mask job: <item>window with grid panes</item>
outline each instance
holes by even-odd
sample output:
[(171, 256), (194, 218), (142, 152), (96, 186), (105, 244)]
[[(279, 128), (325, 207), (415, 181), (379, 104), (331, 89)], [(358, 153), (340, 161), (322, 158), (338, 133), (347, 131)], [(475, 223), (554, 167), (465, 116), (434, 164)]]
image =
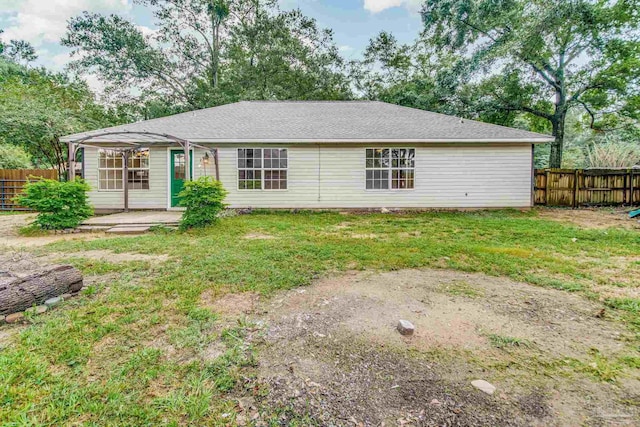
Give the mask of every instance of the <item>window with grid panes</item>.
[(282, 190), (287, 189), (287, 184), (288, 154), (287, 149), (257, 149), (238, 149), (238, 188), (241, 190)]
[(128, 183), (130, 189), (149, 189), (149, 179), (150, 175), (149, 168), (149, 148), (138, 150), (130, 155), (128, 161)]
[(366, 190), (382, 190), (413, 189), (415, 182), (415, 149), (409, 148), (372, 148), (366, 150)]
[[(98, 163), (99, 173), (98, 186), (99, 190), (123, 190), (124, 169), (122, 152), (116, 150), (100, 149)], [(131, 154), (128, 160), (128, 174), (127, 178), (130, 189), (149, 189), (149, 148), (143, 148)]]

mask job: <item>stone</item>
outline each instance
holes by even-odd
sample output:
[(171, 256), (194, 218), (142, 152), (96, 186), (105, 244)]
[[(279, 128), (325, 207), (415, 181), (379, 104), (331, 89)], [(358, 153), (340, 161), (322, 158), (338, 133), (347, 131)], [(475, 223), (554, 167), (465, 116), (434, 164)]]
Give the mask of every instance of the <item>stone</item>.
[(53, 298), (47, 299), (44, 304), (48, 307), (52, 307), (57, 305), (61, 303), (64, 300), (60, 297), (55, 297)]
[(398, 323), (397, 328), (398, 332), (402, 335), (409, 336), (409, 335), (413, 335), (415, 329), (414, 325), (410, 322), (406, 320), (400, 320)]
[(47, 310), (48, 309), (46, 305), (41, 305), (39, 306), (31, 307), (25, 310), (25, 313), (34, 314), (32, 315), (37, 315), (45, 313)]
[(382, 207), (384, 208), (381, 208), (380, 212), (384, 214), (386, 214), (390, 213), (390, 210), (386, 208)]
[(73, 295), (70, 293), (66, 293), (59, 296), (61, 297), (61, 298), (66, 301), (67, 300), (71, 298), (72, 298)]
[(490, 395), (491, 395), (495, 392), (496, 388), (495, 386), (484, 380), (475, 380), (470, 383), (474, 386), (474, 387)]
[(22, 321), (24, 318), (24, 313), (22, 312), (17, 312), (19, 313), (14, 313), (6, 316), (5, 321), (8, 323), (16, 323)]

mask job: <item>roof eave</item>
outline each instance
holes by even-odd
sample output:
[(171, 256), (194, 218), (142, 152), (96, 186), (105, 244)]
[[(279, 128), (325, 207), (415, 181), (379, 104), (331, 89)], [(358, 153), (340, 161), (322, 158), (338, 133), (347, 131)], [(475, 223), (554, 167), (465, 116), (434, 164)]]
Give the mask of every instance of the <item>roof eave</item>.
[[(243, 139), (185, 138), (193, 143), (210, 144), (244, 143), (253, 144), (329, 144), (338, 143), (342, 144), (347, 143), (361, 144), (376, 143), (407, 143), (411, 144), (418, 143), (516, 143), (539, 144), (552, 142), (555, 139), (548, 137), (540, 137), (536, 138), (503, 138), (499, 139), (495, 138), (467, 139), (364, 139)], [(121, 138), (117, 140), (93, 140), (92, 143), (100, 143), (109, 144), (121, 142), (136, 142), (134, 138)], [(59, 140), (66, 143), (74, 142), (81, 138), (74, 138), (64, 137)]]

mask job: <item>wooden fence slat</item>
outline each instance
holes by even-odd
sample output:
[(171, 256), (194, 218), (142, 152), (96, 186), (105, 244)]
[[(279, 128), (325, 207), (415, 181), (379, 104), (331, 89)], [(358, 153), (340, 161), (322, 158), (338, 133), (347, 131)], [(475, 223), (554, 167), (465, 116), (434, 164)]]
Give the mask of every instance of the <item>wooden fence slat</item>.
[(39, 169), (0, 169), (0, 210), (27, 210), (17, 205), (14, 201), (14, 197), (20, 193), (22, 188), (30, 177), (37, 178), (58, 179), (58, 175), (57, 170)]
[(640, 173), (632, 169), (536, 169), (534, 173), (535, 204), (553, 206), (570, 206), (576, 208), (581, 206), (602, 205), (633, 205), (640, 204)]

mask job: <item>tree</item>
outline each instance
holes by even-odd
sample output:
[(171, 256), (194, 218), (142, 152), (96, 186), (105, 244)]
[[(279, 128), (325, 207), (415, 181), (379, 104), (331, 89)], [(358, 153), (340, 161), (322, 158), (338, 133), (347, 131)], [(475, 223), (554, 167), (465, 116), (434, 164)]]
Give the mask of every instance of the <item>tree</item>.
[(134, 0), (152, 9), (157, 29), (146, 36), (138, 26), (117, 15), (106, 16), (86, 13), (70, 20), (67, 33), (61, 43), (71, 48), (78, 59), (71, 64), (73, 69), (82, 72), (95, 72), (107, 86), (108, 92), (120, 97), (127, 96), (135, 89), (139, 89), (141, 102), (157, 105), (159, 98), (167, 104), (178, 105), (182, 111), (218, 105), (252, 97), (288, 99), (303, 95), (323, 97), (347, 96), (349, 84), (339, 80), (340, 74), (335, 72), (342, 64), (329, 32), (317, 30), (315, 21), (305, 17), (299, 11), (285, 12), (279, 10), (277, 0)]
[(453, 95), (453, 87), (449, 84), (450, 62), (445, 55), (439, 56), (427, 45), (421, 39), (412, 45), (400, 44), (391, 33), (382, 32), (371, 40), (361, 61), (352, 61), (350, 75), (356, 88), (366, 99), (379, 100), (409, 107), (451, 114), (459, 114), (458, 106)]
[(122, 120), (115, 112), (104, 108), (96, 103), (94, 97), (85, 82), (69, 79), (65, 74), (51, 73), (43, 69), (28, 69), (23, 66), (0, 59), (0, 141), (23, 147), (31, 156), (33, 162), (36, 166), (57, 168), (60, 176), (64, 176), (66, 170), (67, 148), (59, 139), (65, 135), (112, 125), (119, 124)]
[(223, 91), (235, 99), (286, 99), (309, 100), (332, 100), (349, 98), (351, 94), (348, 80), (344, 72), (345, 64), (333, 39), (332, 31), (318, 28), (316, 21), (303, 15), (299, 10), (283, 12), (275, 9), (257, 7), (238, 18), (236, 25), (231, 29), (225, 52), (225, 81), (221, 87)]
[[(8, 44), (6, 44), (0, 40), (0, 57), (19, 63), (24, 62), (25, 65), (36, 60), (37, 56), (33, 47), (30, 43), (22, 40), (10, 40)], [(0, 36), (4, 31), (0, 29)]]
[[(460, 92), (465, 102), (478, 112), (493, 114), (523, 113), (537, 127), (548, 125), (555, 140), (551, 145), (549, 165), (560, 168), (564, 146), (566, 117), (571, 109), (580, 109), (588, 115), (592, 129), (606, 130), (626, 125), (640, 118), (639, 106), (640, 44), (638, 37), (639, 0), (426, 0), (422, 12), (425, 28), (422, 39), (438, 50), (454, 52), (458, 58)], [(465, 88), (465, 82), (474, 82)]]
[(21, 147), (5, 143), (0, 142), (0, 169), (29, 169), (32, 165), (29, 154)]

